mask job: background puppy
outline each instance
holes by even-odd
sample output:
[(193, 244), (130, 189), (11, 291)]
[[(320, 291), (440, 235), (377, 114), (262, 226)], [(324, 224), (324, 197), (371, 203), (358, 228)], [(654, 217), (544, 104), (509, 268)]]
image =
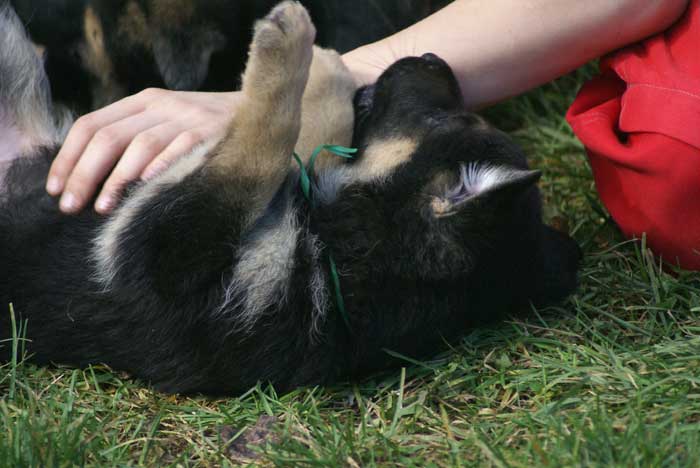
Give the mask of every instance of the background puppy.
[[(178, 90), (229, 91), (239, 88), (254, 21), (269, 11), (277, 0), (11, 0), (27, 27), (33, 40), (47, 48), (47, 67), (55, 99), (69, 105), (80, 113), (98, 108), (149, 87), (159, 87)], [(343, 52), (380, 39), (406, 27), (446, 4), (447, 0), (389, 0), (378, 2), (339, 0), (303, 0), (318, 28), (317, 43)]]

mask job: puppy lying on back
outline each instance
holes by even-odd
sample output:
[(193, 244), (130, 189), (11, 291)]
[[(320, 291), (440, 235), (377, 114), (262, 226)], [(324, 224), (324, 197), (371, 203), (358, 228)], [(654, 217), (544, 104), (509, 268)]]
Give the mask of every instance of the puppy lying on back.
[[(18, 320), (26, 322), (27, 350), (33, 362), (77, 365), (106, 363), (171, 392), (241, 393), (259, 381), (274, 383), (279, 390), (361, 376), (398, 363), (385, 350), (415, 357), (431, 355), (481, 321), (496, 319), (517, 310), (562, 299), (574, 290), (579, 253), (574, 241), (542, 224), (537, 172), (529, 170), (521, 151), (504, 135), (464, 109), (456, 80), (448, 66), (434, 55), (403, 59), (391, 66), (374, 85), (355, 92), (353, 82), (336, 53), (312, 48), (314, 29), (303, 6), (285, 1), (257, 24), (242, 85), (246, 100), (223, 141), (211, 148), (205, 146), (187, 156), (157, 178), (133, 187), (116, 211), (105, 219), (87, 211), (75, 218), (62, 215), (43, 189), (43, 179), (61, 138), (51, 119), (44, 75), (12, 12), (5, 6), (0, 13), (0, 43), (15, 43), (12, 56), (0, 50), (0, 82), (20, 85), (0, 88), (5, 132), (14, 132), (23, 141), (3, 156), (15, 159), (4, 178), (0, 207), (0, 304), (13, 303)], [(307, 155), (321, 143), (352, 145), (360, 150), (352, 161), (325, 155), (312, 174), (310, 201), (302, 194), (292, 152)], [(11, 336), (9, 312), (0, 314), (0, 341)], [(3, 358), (9, 358), (10, 345), (1, 341)]]

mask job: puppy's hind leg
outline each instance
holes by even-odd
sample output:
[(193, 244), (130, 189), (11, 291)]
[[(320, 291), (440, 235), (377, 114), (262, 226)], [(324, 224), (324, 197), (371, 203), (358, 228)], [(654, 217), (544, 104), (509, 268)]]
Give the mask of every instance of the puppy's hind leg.
[(226, 136), (208, 164), (208, 168), (215, 174), (231, 180), (233, 194), (245, 194), (251, 210), (262, 209), (271, 199), (287, 175), (301, 124), (301, 103), (309, 74), (315, 30), (305, 9), (298, 2), (286, 1), (275, 7), (269, 15), (256, 23), (254, 36), (250, 49), (248, 62), (243, 77), (242, 92), (245, 100), (236, 113)]

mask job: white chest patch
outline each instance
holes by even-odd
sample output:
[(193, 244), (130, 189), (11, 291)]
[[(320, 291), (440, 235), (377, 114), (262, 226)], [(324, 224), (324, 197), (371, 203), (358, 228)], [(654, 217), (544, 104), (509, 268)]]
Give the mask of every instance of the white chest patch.
[(18, 130), (8, 122), (8, 120), (3, 118), (2, 112), (0, 109), (0, 183), (4, 178), (5, 173), (13, 160), (21, 155), (22, 151), (26, 149), (26, 142)]

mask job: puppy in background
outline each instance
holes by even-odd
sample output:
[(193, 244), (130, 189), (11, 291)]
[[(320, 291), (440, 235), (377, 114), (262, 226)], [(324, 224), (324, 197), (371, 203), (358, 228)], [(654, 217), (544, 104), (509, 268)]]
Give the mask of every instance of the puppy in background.
[[(167, 88), (173, 90), (230, 91), (239, 89), (254, 21), (268, 12), (277, 0), (11, 0), (13, 5), (26, 25), (34, 42), (46, 48), (46, 64), (54, 98), (81, 114), (99, 108), (149, 87)], [(448, 0), (388, 0), (380, 2), (370, 2), (343, 0), (302, 0), (318, 29), (317, 40), (319, 45), (344, 52), (388, 36), (414, 23), (446, 4)]]

